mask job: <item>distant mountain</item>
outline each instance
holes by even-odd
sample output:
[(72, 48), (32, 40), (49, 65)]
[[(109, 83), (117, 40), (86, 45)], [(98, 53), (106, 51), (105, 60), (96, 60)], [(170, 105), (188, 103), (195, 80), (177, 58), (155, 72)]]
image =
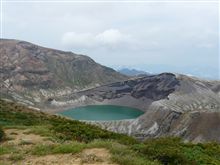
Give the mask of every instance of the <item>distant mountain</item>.
[(127, 76), (121, 74), (112, 69), (99, 64), (87, 56), (83, 55), (79, 55), (71, 52), (66, 52), (42, 47), (24, 41), (4, 39), (0, 39), (0, 52), (1, 56), (0, 61), (0, 68), (1, 96), (12, 97), (17, 100), (27, 100), (34, 101), (33, 98), (38, 102), (42, 99), (46, 98), (50, 96), (64, 95), (71, 92), (93, 87), (108, 83), (110, 83), (127, 79)]
[[(214, 80), (220, 80), (219, 67), (214, 65), (214, 66), (207, 67), (205, 66), (199, 66), (195, 65), (195, 66), (190, 65), (182, 66), (175, 66), (175, 64), (171, 65), (173, 64), (168, 65), (166, 64), (139, 64), (137, 65), (125, 66), (121, 68), (140, 68), (140, 70), (145, 70), (149, 72), (149, 73), (156, 74), (166, 72), (176, 73), (180, 73), (186, 75), (191, 75), (205, 79)], [(116, 69), (116, 70), (120, 69), (121, 66), (113, 65), (112, 67)]]
[(123, 69), (116, 70), (122, 74), (126, 75), (127, 76), (145, 76), (143, 75), (147, 76), (145, 75), (150, 75), (150, 73), (140, 70), (125, 68), (121, 68)]

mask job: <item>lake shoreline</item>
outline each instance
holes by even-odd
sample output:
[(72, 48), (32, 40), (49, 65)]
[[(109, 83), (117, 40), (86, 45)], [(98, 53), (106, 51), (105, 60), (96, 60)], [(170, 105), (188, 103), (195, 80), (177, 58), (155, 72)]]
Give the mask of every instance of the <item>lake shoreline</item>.
[(77, 120), (88, 121), (109, 121), (126, 120), (135, 119), (145, 113), (139, 109), (131, 107), (114, 105), (89, 105), (87, 106), (80, 106), (82, 107), (68, 109), (64, 111), (57, 113), (60, 115), (67, 116), (68, 118), (72, 118)]

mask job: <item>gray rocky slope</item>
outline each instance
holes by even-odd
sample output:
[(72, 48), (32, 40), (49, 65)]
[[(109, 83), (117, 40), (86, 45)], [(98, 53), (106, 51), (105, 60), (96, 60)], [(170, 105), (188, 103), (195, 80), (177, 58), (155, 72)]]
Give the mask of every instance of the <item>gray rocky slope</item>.
[(53, 107), (72, 107), (95, 104), (107, 104), (129, 106), (138, 108), (144, 111), (145, 113), (137, 119), (120, 121), (104, 122), (89, 122), (98, 125), (101, 127), (112, 131), (129, 134), (138, 138), (143, 139), (150, 137), (156, 137), (169, 135), (180, 136), (187, 140), (197, 142), (212, 140), (220, 141), (220, 81), (209, 81), (187, 76), (168, 73), (163, 73), (163, 74), (148, 76), (106, 85), (92, 89), (79, 92), (64, 97), (52, 98), (48, 104)]

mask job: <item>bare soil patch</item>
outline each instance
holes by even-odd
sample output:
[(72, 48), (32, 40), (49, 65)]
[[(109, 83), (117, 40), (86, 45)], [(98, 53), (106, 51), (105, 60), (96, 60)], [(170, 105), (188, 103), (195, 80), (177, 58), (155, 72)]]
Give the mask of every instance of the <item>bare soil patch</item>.
[(82, 152), (83, 153), (75, 154), (60, 154), (41, 156), (32, 156), (28, 157), (23, 160), (18, 162), (18, 164), (29, 165), (117, 165), (110, 162), (111, 155), (108, 150), (107, 150), (103, 148), (94, 148), (92, 149), (87, 149)]
[[(111, 155), (107, 149), (103, 148), (94, 148), (90, 149), (86, 149), (81, 152), (82, 153), (74, 154), (57, 154), (41, 156), (36, 156), (32, 155), (29, 153), (23, 153), (23, 156), (21, 160), (13, 160), (9, 157), (15, 156), (11, 153), (12, 154), (5, 154), (0, 156), (0, 165), (2, 163), (6, 165), (8, 164), (27, 165), (117, 165), (112, 163), (111, 162)], [(6, 129), (5, 132), (8, 139), (0, 145), (6, 146), (8, 145), (12, 145), (22, 151), (26, 150), (27, 152), (33, 146), (37, 144), (43, 144), (54, 143), (52, 142), (47, 140), (43, 137), (39, 135), (28, 133), (29, 131), (28, 129), (24, 130), (14, 129)], [(18, 154), (20, 153), (15, 153)]]
[(3, 145), (5, 144), (22, 145), (26, 145), (41, 144), (45, 144), (52, 143), (52, 142), (48, 140), (47, 141), (45, 137), (38, 135), (30, 133), (27, 133), (30, 131), (26, 129), (27, 130), (11, 129), (7, 129), (5, 130), (6, 136), (9, 139), (3, 143)]

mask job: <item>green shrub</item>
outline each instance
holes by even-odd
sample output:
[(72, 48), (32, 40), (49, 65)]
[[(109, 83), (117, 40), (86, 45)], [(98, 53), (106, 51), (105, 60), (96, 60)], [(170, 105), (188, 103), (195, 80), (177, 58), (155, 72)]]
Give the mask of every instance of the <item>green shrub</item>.
[(96, 139), (109, 139), (116, 140), (124, 144), (134, 144), (138, 142), (133, 138), (122, 134), (119, 134), (115, 133), (105, 130), (104, 130), (96, 126), (91, 125), (77, 121), (73, 120), (69, 120), (62, 118), (56, 118), (58, 119), (52, 121), (53, 125), (52, 129), (58, 138), (65, 140), (75, 140), (81, 142), (85, 142), (87, 143), (92, 141)]
[(64, 144), (56, 146), (52, 151), (52, 153), (56, 154), (59, 153), (63, 153), (61, 154), (67, 153), (71, 153), (73, 154), (81, 152), (85, 147), (85, 144), (83, 143), (79, 143), (75, 142), (75, 143), (68, 144)]
[(9, 159), (13, 161), (17, 161), (25, 159), (23, 158), (25, 157), (21, 154), (13, 154), (9, 156)]
[(150, 160), (147, 158), (141, 155), (137, 154), (137, 153), (126, 146), (123, 146), (119, 144), (117, 145), (113, 145), (110, 149), (110, 150), (112, 154), (112, 158), (113, 162), (119, 163), (121, 165), (160, 165), (160, 163), (158, 161)]
[(0, 155), (8, 154), (9, 153), (16, 152), (16, 147), (15, 149), (14, 145), (3, 145), (5, 146), (1, 145), (0, 146)]
[(157, 160), (166, 165), (187, 164), (194, 164), (194, 162), (189, 160), (182, 152), (181, 147), (182, 142), (181, 141), (179, 138), (167, 137), (166, 138), (162, 138), (152, 139), (147, 140), (142, 144), (138, 144), (133, 146), (133, 149), (137, 151), (141, 154), (153, 160)]
[(143, 156), (152, 160), (157, 160), (166, 165), (166, 164), (173, 165), (177, 164), (186, 165), (190, 164), (191, 165), (207, 165), (205, 164), (219, 165), (220, 163), (220, 147), (219, 143), (214, 142), (210, 143), (197, 144), (187, 143), (183, 143), (180, 138), (172, 137), (165, 137), (163, 138), (149, 139), (144, 142), (145, 143), (136, 144), (132, 146), (132, 149), (136, 151)]
[(193, 144), (189, 143), (185, 144), (184, 143), (183, 152), (189, 160), (193, 160), (194, 161), (198, 164), (204, 165), (206, 164), (219, 165), (220, 163), (220, 147), (219, 143), (213, 142), (208, 142), (210, 143), (206, 143), (202, 144), (201, 143), (197, 144)]
[(37, 145), (32, 149), (31, 153), (34, 155), (42, 156), (43, 155), (51, 154), (52, 150), (57, 146), (51, 144), (49, 145), (44, 145), (40, 144), (38, 145)]

